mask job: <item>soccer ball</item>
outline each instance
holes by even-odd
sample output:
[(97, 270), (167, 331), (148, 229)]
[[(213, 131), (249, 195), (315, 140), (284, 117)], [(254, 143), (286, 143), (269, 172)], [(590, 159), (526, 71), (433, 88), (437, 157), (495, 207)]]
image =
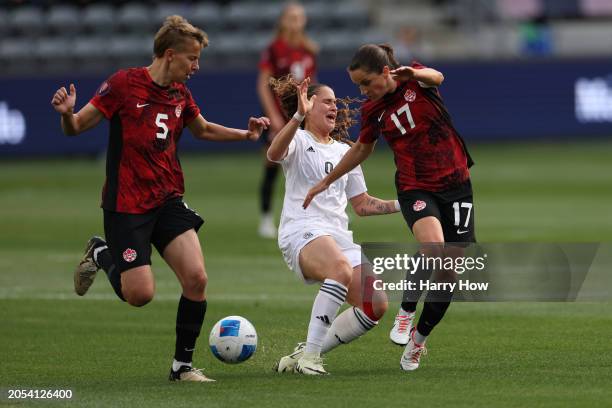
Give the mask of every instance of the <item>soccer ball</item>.
[(246, 319), (240, 316), (228, 316), (218, 321), (212, 329), (209, 338), (209, 345), (212, 352), (220, 361), (230, 364), (235, 364), (243, 362), (250, 358), (256, 352), (257, 342), (257, 334), (253, 325)]

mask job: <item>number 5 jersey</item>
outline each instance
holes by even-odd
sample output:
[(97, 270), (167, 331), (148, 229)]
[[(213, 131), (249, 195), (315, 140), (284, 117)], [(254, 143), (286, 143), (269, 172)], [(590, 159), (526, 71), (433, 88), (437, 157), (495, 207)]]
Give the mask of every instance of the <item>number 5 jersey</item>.
[(107, 155), (106, 180), (102, 194), (102, 208), (111, 211), (138, 214), (147, 212), (160, 206), (168, 200), (185, 194), (182, 169), (177, 154), (177, 145), (184, 127), (197, 117), (200, 111), (186, 86), (177, 82), (165, 87), (156, 84), (145, 67), (119, 70), (102, 84), (90, 102), (94, 106), (110, 121), (110, 132)]

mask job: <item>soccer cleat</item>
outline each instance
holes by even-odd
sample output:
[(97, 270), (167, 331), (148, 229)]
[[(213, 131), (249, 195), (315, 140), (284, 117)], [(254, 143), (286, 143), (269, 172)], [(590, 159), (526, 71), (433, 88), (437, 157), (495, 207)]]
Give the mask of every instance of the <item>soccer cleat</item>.
[(412, 328), (412, 322), (415, 316), (415, 312), (409, 313), (400, 308), (397, 314), (392, 328), (389, 335), (391, 341), (398, 345), (406, 345), (409, 341), (409, 335)]
[(295, 366), (295, 372), (307, 375), (325, 375), (330, 374), (323, 368), (323, 359), (319, 356), (308, 355), (304, 354), (298, 360)]
[(424, 345), (419, 345), (414, 342), (414, 334), (415, 328), (413, 328), (410, 333), (410, 339), (403, 353), (400, 361), (400, 365), (403, 371), (411, 371), (416, 370), (419, 366), (421, 356), (427, 354), (427, 350)]
[(177, 371), (170, 370), (169, 380), (172, 381), (197, 382), (215, 382), (216, 380), (209, 378), (204, 375), (200, 369), (194, 368), (186, 365), (182, 365)]
[(276, 363), (273, 370), (280, 373), (291, 373), (295, 372), (295, 368), (298, 361), (303, 355), (303, 351), (305, 347), (306, 343), (300, 342), (302, 343), (298, 343), (294, 350), (294, 352), (289, 355), (282, 357), (279, 362)]
[(75, 291), (79, 296), (83, 296), (88, 290), (92, 284), (99, 268), (94, 259), (93, 255), (96, 248), (107, 244), (104, 240), (97, 236), (93, 236), (88, 242), (83, 256), (74, 273), (74, 285)]
[(263, 215), (259, 224), (258, 233), (260, 237), (270, 239), (274, 239), (277, 234), (277, 230), (274, 224), (273, 219), (271, 215)]

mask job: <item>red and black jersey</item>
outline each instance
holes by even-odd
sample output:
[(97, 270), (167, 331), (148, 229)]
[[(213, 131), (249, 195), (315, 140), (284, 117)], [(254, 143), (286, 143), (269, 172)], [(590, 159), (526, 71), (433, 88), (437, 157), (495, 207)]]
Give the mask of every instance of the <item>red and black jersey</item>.
[[(314, 82), (317, 68), (316, 63), (316, 55), (303, 46), (295, 47), (290, 46), (286, 41), (281, 38), (276, 38), (263, 52), (260, 59), (259, 66), (259, 70), (269, 70), (273, 78), (280, 78), (290, 74), (300, 83), (304, 78), (310, 77)], [(278, 110), (282, 112), (280, 101), (276, 98)]]
[(177, 154), (177, 145), (184, 127), (197, 117), (200, 111), (186, 86), (181, 83), (173, 83), (165, 88), (154, 83), (147, 69), (143, 67), (118, 71), (102, 84), (90, 102), (110, 121), (110, 135), (107, 155), (106, 180), (102, 193), (102, 209), (124, 213), (142, 214), (160, 206), (168, 200), (184, 194), (183, 174)]
[[(454, 127), (449, 114), (444, 105), (437, 88), (424, 86), (417, 81), (411, 80), (403, 83), (399, 82), (396, 90), (377, 101), (366, 101), (361, 107), (361, 127), (359, 139), (363, 143), (373, 143), (381, 133), (393, 151), (397, 168), (396, 177), (396, 186), (399, 191), (421, 189), (435, 192), (447, 190), (458, 186), (469, 179), (469, 167), (473, 164), (462, 139)], [(412, 67), (419, 69), (425, 66), (413, 62)]]

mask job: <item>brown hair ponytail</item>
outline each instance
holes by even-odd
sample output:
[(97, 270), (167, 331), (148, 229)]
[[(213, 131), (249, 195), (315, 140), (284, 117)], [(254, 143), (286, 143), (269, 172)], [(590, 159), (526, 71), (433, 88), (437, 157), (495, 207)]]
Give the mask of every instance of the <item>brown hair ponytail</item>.
[(388, 44), (367, 44), (360, 47), (354, 55), (348, 68), (350, 72), (361, 68), (364, 72), (382, 73), (384, 66), (388, 66), (391, 70), (400, 66), (394, 55), (392, 46)]

